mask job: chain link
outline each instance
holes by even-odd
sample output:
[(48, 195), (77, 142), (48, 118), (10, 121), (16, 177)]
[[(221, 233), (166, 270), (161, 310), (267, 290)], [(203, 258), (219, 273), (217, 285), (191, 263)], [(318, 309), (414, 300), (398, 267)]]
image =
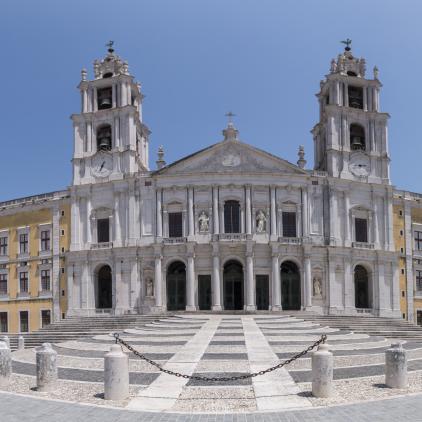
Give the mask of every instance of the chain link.
[(158, 363), (148, 358), (136, 350), (129, 344), (125, 341), (121, 339), (118, 333), (114, 333), (114, 337), (117, 345), (119, 343), (122, 345), (136, 356), (154, 366), (160, 371), (164, 373), (178, 377), (199, 381), (210, 382), (217, 382), (215, 381), (226, 382), (247, 379), (266, 374), (274, 371), (285, 366), (302, 357), (322, 343), (325, 343), (327, 337), (324, 333), (320, 339), (302, 351), (288, 359), (274, 366), (261, 371), (237, 376), (225, 377), (209, 377), (184, 374), (165, 369)]

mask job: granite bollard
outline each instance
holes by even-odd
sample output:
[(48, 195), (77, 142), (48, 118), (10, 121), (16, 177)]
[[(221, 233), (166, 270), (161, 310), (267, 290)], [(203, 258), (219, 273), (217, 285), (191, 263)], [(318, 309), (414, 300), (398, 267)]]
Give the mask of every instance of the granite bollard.
[(11, 353), (10, 349), (4, 341), (0, 341), (0, 387), (4, 387), (8, 386), (12, 372), (12, 362)]
[(329, 350), (328, 344), (321, 344), (316, 352), (313, 353), (312, 358), (312, 394), (316, 397), (330, 397), (332, 393), (333, 367), (333, 354)]
[(10, 340), (8, 336), (3, 336), (2, 340), (0, 340), (6, 343), (8, 348), (10, 349)]
[(50, 343), (45, 343), (36, 350), (36, 367), (37, 387), (38, 391), (50, 391), (55, 388), (55, 384), (58, 378), (57, 361), (57, 353), (52, 347)]
[(400, 389), (407, 388), (408, 384), (407, 363), (406, 351), (403, 348), (401, 343), (393, 343), (390, 348), (386, 350), (385, 355), (385, 383), (388, 387), (392, 388), (396, 388)]
[(23, 336), (19, 336), (18, 339), (18, 350), (23, 350), (25, 347), (25, 340)]
[(123, 400), (129, 397), (129, 358), (122, 350), (121, 346), (114, 344), (111, 347), (109, 352), (104, 355), (104, 396), (105, 400)]

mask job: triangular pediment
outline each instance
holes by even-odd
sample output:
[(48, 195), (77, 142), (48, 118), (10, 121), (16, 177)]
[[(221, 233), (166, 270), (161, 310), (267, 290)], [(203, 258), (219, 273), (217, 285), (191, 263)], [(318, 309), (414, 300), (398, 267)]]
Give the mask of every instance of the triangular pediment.
[(227, 140), (216, 144), (181, 159), (157, 171), (156, 174), (167, 175), (201, 173), (274, 173), (297, 174), (307, 174), (306, 171), (287, 161), (237, 140)]

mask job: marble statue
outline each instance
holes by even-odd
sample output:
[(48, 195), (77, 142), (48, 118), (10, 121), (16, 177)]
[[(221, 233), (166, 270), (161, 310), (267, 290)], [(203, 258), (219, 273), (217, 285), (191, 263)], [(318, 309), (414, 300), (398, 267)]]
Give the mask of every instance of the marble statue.
[(266, 230), (266, 217), (265, 213), (261, 210), (260, 209), (257, 213), (256, 218), (256, 231), (259, 233), (264, 233)]
[(153, 280), (151, 278), (147, 278), (146, 281), (146, 296), (148, 297), (152, 297), (154, 295), (153, 286)]
[(314, 277), (313, 280), (313, 296), (317, 296), (318, 297), (322, 296), (322, 290), (321, 279), (318, 277)]
[(205, 211), (202, 211), (198, 218), (199, 226), (199, 231), (202, 232), (208, 232), (209, 230), (209, 218)]

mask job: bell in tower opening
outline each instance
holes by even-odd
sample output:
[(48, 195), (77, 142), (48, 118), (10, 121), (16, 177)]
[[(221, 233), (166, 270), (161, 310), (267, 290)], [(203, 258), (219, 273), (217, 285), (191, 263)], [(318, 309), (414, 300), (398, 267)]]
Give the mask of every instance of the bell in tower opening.
[(366, 148), (365, 143), (365, 133), (364, 129), (361, 125), (355, 124), (351, 124), (350, 127), (350, 144), (351, 150), (363, 150), (363, 152)]
[(97, 150), (100, 151), (100, 150), (107, 151), (111, 150), (112, 146), (112, 140), (111, 136), (112, 132), (111, 127), (110, 125), (104, 125), (100, 127), (99, 127), (97, 131)]
[(349, 107), (360, 109), (363, 109), (363, 89), (360, 87), (350, 86), (348, 87)]
[(112, 107), (112, 88), (109, 87), (107, 88), (98, 89), (97, 94), (98, 108), (99, 110), (108, 109)]

